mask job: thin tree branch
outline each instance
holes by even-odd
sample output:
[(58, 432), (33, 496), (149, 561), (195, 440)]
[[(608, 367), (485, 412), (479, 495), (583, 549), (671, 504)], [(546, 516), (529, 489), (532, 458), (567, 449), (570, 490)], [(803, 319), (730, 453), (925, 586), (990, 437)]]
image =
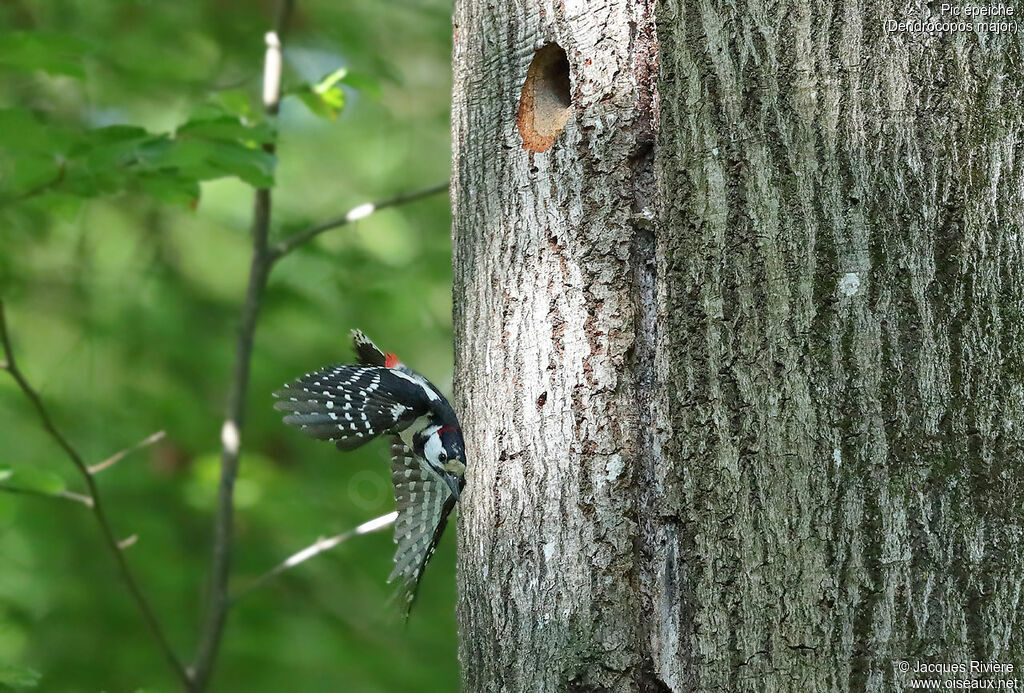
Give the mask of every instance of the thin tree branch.
[(396, 196), (376, 203), (365, 203), (353, 208), (344, 215), (327, 221), (291, 235), (282, 240), (270, 249), (271, 261), (276, 261), (321, 234), (365, 218), (380, 210), (416, 201), (448, 190), (450, 185), (446, 182), (422, 190), (405, 193)]
[(32, 404), (44, 429), (63, 450), (85, 480), (88, 490), (92, 513), (99, 526), (104, 543), (113, 557), (116, 568), (149, 628), (157, 644), (169, 666), (187, 690), (191, 690), (191, 681), (183, 665), (175, 653), (154, 611), (127, 563), (108, 517), (97, 484), (82, 457), (57, 428), (38, 394), (28, 382), (18, 367), (7, 327), (3, 301), (0, 299), (0, 336), (6, 361), (4, 369), (9, 373)]
[(57, 443), (80, 471), (88, 475), (85, 463), (77, 452), (55, 426), (41, 399), (25, 378), (18, 367), (11, 343), (5, 318), (3, 301), (0, 299), (0, 342), (2, 342), (6, 361), (3, 369), (9, 373), (32, 404), (39, 418), (44, 429)]
[(4, 492), (19, 495), (28, 495), (54, 499), (66, 500), (75, 502), (89, 507), (93, 507), (93, 500), (88, 496), (63, 490), (55, 493), (49, 493), (34, 489), (22, 488), (0, 484), (0, 492)]
[(161, 430), (149, 436), (131, 447), (121, 450), (105, 460), (89, 467), (88, 468), (89, 473), (94, 475), (113, 466), (127, 456), (139, 450), (149, 446), (163, 439), (166, 435), (165, 431)]
[(397, 511), (373, 519), (361, 524), (355, 528), (329, 538), (320, 538), (313, 544), (290, 556), (272, 569), (255, 580), (232, 596), (230, 600), (232, 605), (254, 591), (264, 586), (269, 582), (284, 572), (324, 552), (332, 549), (354, 537), (379, 531), (393, 524), (397, 518)]
[[(255, 191), (252, 230), (253, 247), (248, 286), (242, 310), (237, 340), (234, 370), (227, 400), (226, 415), (221, 433), (222, 453), (217, 507), (214, 520), (214, 535), (208, 603), (191, 671), (196, 692), (205, 690), (212, 674), (222, 639), (229, 606), (228, 588), (232, 556), (234, 501), (234, 488), (239, 469), (240, 450), (255, 331), (272, 259), (268, 249), (268, 239), (271, 216), (271, 189), (262, 188)], [(293, 7), (293, 0), (282, 0), (277, 16), (275, 30), (267, 33), (264, 67), (263, 101), (266, 112), (271, 118), (278, 113), (281, 92), (282, 42)], [(273, 154), (276, 148), (273, 142), (263, 145), (266, 152)]]

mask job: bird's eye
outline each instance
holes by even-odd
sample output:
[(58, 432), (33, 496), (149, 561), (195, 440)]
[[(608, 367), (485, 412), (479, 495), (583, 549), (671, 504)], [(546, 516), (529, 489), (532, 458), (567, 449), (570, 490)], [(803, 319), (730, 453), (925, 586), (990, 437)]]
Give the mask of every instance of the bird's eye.
[(446, 452), (442, 449), (438, 454), (438, 458), (439, 462), (444, 463), (448, 458)]

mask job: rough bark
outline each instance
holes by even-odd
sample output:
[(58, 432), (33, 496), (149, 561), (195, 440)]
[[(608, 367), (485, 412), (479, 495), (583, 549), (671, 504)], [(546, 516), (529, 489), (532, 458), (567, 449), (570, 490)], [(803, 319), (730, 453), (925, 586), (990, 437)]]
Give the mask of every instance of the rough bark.
[[(456, 3), (453, 100), (456, 387), (471, 460), (459, 524), (460, 657), (466, 691), (896, 691), (906, 682), (892, 662), (998, 661), (1024, 667), (1024, 459), (1024, 150), (1021, 146), (1024, 49), (1016, 36), (885, 34), (882, 22), (928, 15), (928, 8), (851, 0), (547, 2), (461, 0)], [(545, 152), (524, 150), (519, 99), (534, 52), (552, 41), (567, 52), (572, 116)]]

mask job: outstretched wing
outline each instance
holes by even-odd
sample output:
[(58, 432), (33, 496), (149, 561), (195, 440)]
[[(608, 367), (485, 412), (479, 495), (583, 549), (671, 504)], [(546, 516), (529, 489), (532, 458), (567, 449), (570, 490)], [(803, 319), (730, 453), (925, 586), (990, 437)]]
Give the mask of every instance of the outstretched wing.
[(310, 437), (335, 441), (339, 450), (352, 450), (384, 433), (396, 433), (402, 431), (430, 410), (432, 392), (416, 379), (399, 370), (380, 366), (352, 365), (338, 365), (307, 374), (275, 392), (275, 408), (289, 413), (283, 419), (285, 423), (296, 426)]
[(391, 444), (392, 474), (398, 516), (395, 523), (394, 540), (397, 546), (394, 558), (394, 568), (388, 579), (389, 583), (398, 578), (406, 618), (415, 599), (421, 577), (440, 540), (456, 500), (444, 481), (434, 472), (396, 435)]

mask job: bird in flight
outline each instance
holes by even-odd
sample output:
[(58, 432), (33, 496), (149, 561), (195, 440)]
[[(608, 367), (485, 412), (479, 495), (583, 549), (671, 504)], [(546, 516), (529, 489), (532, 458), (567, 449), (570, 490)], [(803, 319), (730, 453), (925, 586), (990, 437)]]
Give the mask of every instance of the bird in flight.
[[(390, 436), (391, 472), (396, 504), (394, 568), (387, 582), (399, 579), (406, 617), (412, 605), (424, 570), (437, 547), (451, 513), (465, 486), (465, 447), (462, 431), (451, 404), (429, 380), (409, 368), (392, 353), (385, 353), (359, 330), (351, 331), (357, 363), (330, 366), (305, 375), (277, 390), (275, 408), (287, 412), (283, 420), (313, 438), (333, 441), (340, 451), (353, 450), (382, 435)], [(427, 424), (412, 436), (412, 447), (407, 446), (399, 434), (424, 416)]]

